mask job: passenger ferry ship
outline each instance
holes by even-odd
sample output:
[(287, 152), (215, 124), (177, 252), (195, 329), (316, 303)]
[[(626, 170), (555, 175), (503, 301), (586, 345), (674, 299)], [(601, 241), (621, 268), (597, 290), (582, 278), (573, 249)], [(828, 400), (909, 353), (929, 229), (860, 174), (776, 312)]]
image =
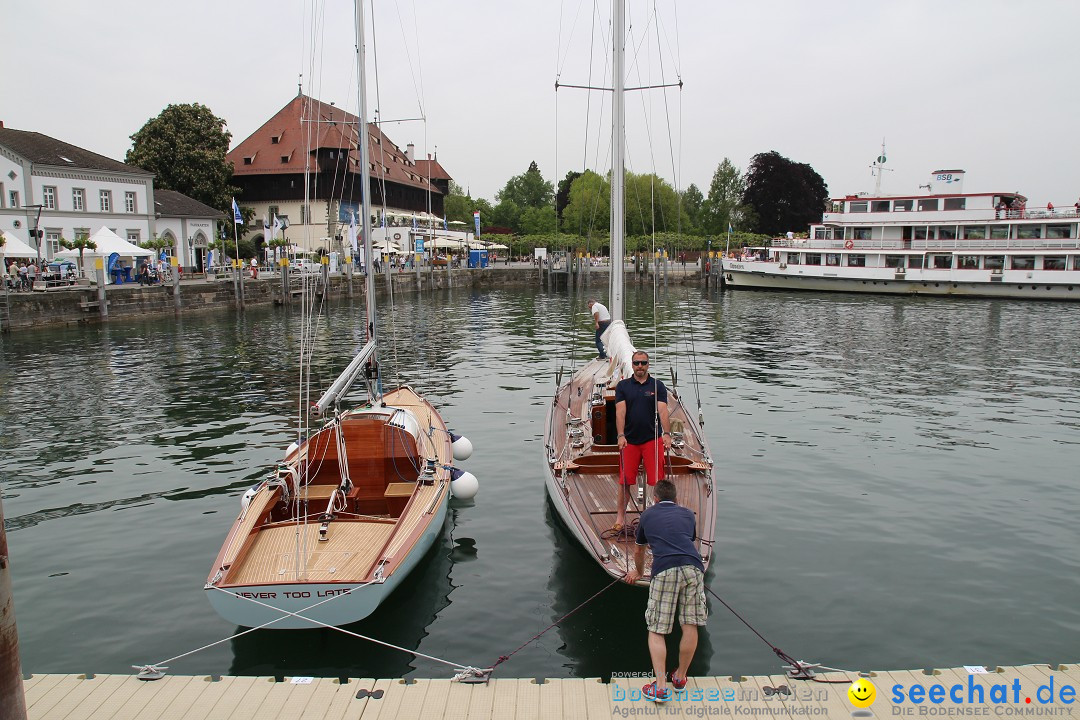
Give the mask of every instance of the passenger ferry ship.
[(916, 196), (854, 195), (832, 200), (820, 224), (811, 225), (808, 239), (775, 239), (769, 247), (745, 249), (742, 256), (723, 260), (724, 279), (731, 288), (748, 288), (1051, 299), (1080, 299), (1080, 202), (1067, 208), (1029, 208), (1025, 197), (1017, 193), (962, 193), (964, 170), (939, 170), (931, 174), (928, 194)]

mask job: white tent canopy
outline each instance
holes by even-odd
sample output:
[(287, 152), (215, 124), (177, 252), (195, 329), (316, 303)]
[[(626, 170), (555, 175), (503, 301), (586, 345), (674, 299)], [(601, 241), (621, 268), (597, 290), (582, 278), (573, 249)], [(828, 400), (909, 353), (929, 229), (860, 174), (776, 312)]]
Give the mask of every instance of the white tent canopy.
[(4, 235), (5, 241), (4, 245), (0, 248), (0, 252), (6, 257), (16, 257), (20, 258), (37, 257), (37, 251), (22, 241), (10, 234), (4, 233), (0, 233)]
[(440, 237), (435, 238), (437, 239), (426, 241), (424, 244), (425, 249), (430, 249), (434, 248), (439, 249), (461, 249), (465, 247), (465, 243), (455, 239)]
[[(156, 251), (142, 248), (123, 239), (106, 227), (102, 227), (91, 236), (90, 240), (94, 242), (96, 246), (95, 250), (86, 249), (82, 252), (84, 257), (107, 257), (115, 253), (123, 257), (141, 257), (154, 256)], [(56, 253), (55, 257), (70, 258), (78, 258), (80, 254), (79, 250), (67, 250)]]

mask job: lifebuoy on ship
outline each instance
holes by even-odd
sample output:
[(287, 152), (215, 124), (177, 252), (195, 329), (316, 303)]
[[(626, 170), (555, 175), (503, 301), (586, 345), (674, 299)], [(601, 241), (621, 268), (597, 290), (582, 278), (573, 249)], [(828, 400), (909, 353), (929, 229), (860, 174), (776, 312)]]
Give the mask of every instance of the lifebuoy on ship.
[(844, 246), (845, 249), (852, 249), (854, 245), (853, 241), (849, 239), (845, 241)]
[(401, 238), (401, 234), (399, 233), (395, 233), (394, 236), (394, 240), (400, 240)]

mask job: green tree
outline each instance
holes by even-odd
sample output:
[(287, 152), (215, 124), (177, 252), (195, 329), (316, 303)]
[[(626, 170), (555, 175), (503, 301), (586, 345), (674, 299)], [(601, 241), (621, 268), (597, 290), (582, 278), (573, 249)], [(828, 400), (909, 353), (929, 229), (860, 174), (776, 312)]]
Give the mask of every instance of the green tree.
[(97, 248), (96, 243), (90, 239), (88, 235), (81, 233), (72, 242), (62, 237), (59, 240), (59, 245), (66, 249), (75, 249), (79, 251), (79, 273), (80, 277), (85, 277), (84, 266), (84, 253), (86, 249), (94, 250)]
[(520, 208), (532, 207), (539, 208), (551, 204), (554, 197), (554, 189), (552, 183), (545, 180), (539, 170), (537, 163), (533, 160), (525, 173), (511, 178), (500, 192), (496, 194), (496, 200), (501, 202), (510, 201), (516, 204)]
[(157, 117), (151, 119), (131, 137), (133, 145), (126, 155), (125, 162), (155, 173), (155, 186), (177, 191), (215, 208), (226, 209), (231, 206), (230, 198), (240, 190), (231, 185), (233, 170), (226, 158), (231, 138), (224, 120), (214, 115), (208, 107), (196, 103), (167, 106)]
[(688, 227), (684, 228), (685, 233), (700, 234), (703, 228), (702, 219), (705, 199), (700, 189), (694, 184), (690, 184), (682, 193), (682, 207), (687, 219)]
[(560, 180), (556, 196), (556, 212), (559, 218), (562, 219), (564, 210), (569, 201), (570, 188), (574, 180), (581, 176), (582, 172), (573, 171), (569, 171), (561, 182)]
[(726, 235), (729, 226), (736, 227), (744, 224), (745, 214), (742, 209), (745, 184), (740, 170), (726, 156), (714, 172), (707, 197), (702, 208), (702, 227), (706, 234), (717, 236)]
[(499, 227), (508, 227), (516, 232), (518, 229), (518, 223), (522, 212), (522, 208), (512, 200), (504, 199), (494, 208), (490, 215), (486, 216), (482, 213), (482, 217), (485, 225), (491, 225)]
[(523, 210), (519, 219), (517, 231), (525, 235), (536, 235), (553, 234), (556, 229), (556, 216), (555, 209), (550, 206), (540, 208), (529, 207)]
[(610, 184), (606, 178), (590, 170), (588, 170), (572, 181), (568, 194), (569, 198), (562, 215), (562, 231), (572, 234), (584, 235), (589, 232), (607, 232), (610, 224)]
[(680, 208), (679, 196), (668, 182), (653, 174), (639, 174), (627, 173), (625, 181), (625, 210), (626, 218), (625, 231), (627, 235), (637, 234), (650, 235), (656, 232), (670, 232), (674, 233), (686, 228), (688, 223)]
[(812, 223), (820, 221), (828, 196), (827, 186), (823, 179), (810, 165), (794, 162), (773, 151), (753, 156), (746, 175), (743, 203), (753, 208), (758, 218), (752, 229), (757, 232), (776, 236), (789, 231), (801, 231)]

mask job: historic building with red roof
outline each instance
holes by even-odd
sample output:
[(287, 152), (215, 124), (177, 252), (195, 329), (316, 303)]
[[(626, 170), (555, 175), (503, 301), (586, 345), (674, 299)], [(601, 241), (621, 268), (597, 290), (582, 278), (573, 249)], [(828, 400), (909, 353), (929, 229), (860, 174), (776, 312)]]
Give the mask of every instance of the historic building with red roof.
[[(246, 232), (260, 246), (268, 235), (263, 223), (272, 223), (274, 215), (287, 221), (286, 238), (304, 250), (340, 251), (351, 214), (357, 212), (361, 201), (361, 169), (358, 163), (358, 116), (300, 93), (251, 135), (226, 155), (234, 169), (233, 183), (242, 189), (237, 202), (255, 209), (257, 221)], [(442, 217), (444, 195), (448, 192), (450, 177), (436, 160), (413, 160), (411, 143), (404, 152), (373, 123), (368, 123), (372, 213), (380, 218), (384, 205), (389, 216), (425, 216), (429, 211), (436, 217)], [(305, 206), (305, 176), (308, 180), (308, 200)], [(373, 226), (382, 222), (372, 218)]]

